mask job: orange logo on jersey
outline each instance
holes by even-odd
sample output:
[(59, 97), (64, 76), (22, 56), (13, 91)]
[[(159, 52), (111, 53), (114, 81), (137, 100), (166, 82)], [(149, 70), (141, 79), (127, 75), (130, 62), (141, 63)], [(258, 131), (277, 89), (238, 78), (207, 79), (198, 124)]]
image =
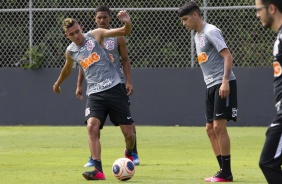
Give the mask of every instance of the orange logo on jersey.
[(282, 71), (281, 66), (279, 62), (275, 61), (276, 62), (273, 62), (274, 73), (274, 77), (279, 77), (282, 73)]
[(199, 64), (200, 64), (207, 61), (208, 59), (208, 57), (205, 52), (203, 52), (198, 55), (198, 60)]
[(94, 63), (99, 61), (100, 60), (100, 56), (95, 52), (93, 53), (89, 56), (89, 57), (82, 61), (80, 63), (84, 70), (85, 69), (87, 68)]

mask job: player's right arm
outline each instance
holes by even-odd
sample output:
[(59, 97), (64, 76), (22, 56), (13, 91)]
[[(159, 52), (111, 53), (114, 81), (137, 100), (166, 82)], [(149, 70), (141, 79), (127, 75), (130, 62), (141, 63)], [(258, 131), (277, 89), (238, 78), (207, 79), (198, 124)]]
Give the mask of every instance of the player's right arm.
[(83, 92), (82, 84), (84, 79), (84, 77), (82, 69), (79, 67), (78, 79), (77, 81), (76, 96), (79, 100), (83, 100), (82, 92)]
[(95, 38), (102, 46), (104, 45), (103, 41), (105, 37), (113, 37), (122, 36), (126, 36), (130, 34), (132, 29), (132, 24), (131, 20), (129, 16), (126, 12), (127, 11), (121, 11), (118, 13), (118, 17), (120, 21), (124, 23), (124, 26), (119, 28), (112, 29), (108, 29), (98, 28), (91, 31), (93, 32), (91, 32)]
[(54, 83), (53, 88), (54, 93), (60, 94), (61, 92), (60, 86), (67, 77), (71, 74), (72, 70), (73, 63), (74, 61), (68, 52), (66, 50), (66, 59), (63, 69), (62, 69), (60, 74), (56, 82)]

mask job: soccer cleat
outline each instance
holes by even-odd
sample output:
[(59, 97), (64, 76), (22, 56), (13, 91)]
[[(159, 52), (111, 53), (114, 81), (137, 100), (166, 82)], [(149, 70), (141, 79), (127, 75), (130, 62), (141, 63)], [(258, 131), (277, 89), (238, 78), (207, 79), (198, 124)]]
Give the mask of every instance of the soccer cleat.
[(132, 154), (133, 160), (134, 165), (139, 165), (140, 164), (140, 160), (139, 159), (138, 154), (137, 154), (133, 152)]
[(227, 176), (222, 173), (221, 171), (218, 171), (217, 174), (216, 174), (212, 177), (207, 178), (206, 177), (205, 182), (231, 182), (233, 181), (233, 177), (232, 174), (228, 175)]
[(84, 166), (85, 167), (94, 167), (95, 165), (94, 166), (94, 161), (90, 155), (89, 160)]
[(83, 177), (87, 180), (105, 180), (106, 178), (104, 174), (104, 173), (101, 172), (95, 169), (96, 170), (91, 171), (87, 171), (83, 173), (82, 174)]
[(131, 155), (129, 156), (128, 152), (129, 154), (129, 150), (125, 149), (124, 151), (124, 155), (126, 159), (127, 158), (131, 160), (132, 162), (133, 160), (133, 156)]

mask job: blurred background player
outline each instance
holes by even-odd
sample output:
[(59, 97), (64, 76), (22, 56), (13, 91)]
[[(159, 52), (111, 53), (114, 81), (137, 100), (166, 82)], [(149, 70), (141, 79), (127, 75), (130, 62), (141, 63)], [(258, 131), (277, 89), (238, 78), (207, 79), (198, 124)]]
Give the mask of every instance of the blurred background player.
[(236, 78), (232, 71), (232, 65), (233, 61), (232, 56), (225, 42), (220, 29), (213, 25), (207, 23), (202, 20), (200, 8), (198, 6), (193, 0), (186, 3), (179, 9), (178, 14), (181, 19), (183, 26), (190, 30), (196, 30), (195, 39), (198, 61), (203, 73), (204, 79), (207, 87), (206, 94), (206, 117), (207, 121), (206, 126), (206, 131), (211, 143), (212, 148), (217, 158), (220, 169), (214, 176), (205, 179), (206, 182), (228, 182), (233, 181), (233, 176), (231, 171), (230, 152), (230, 140), (227, 129), (227, 121), (231, 120), (236, 121), (237, 113), (237, 95)]
[(282, 62), (282, 0), (255, 0), (256, 12), (256, 16), (260, 19), (261, 23), (264, 28), (270, 28), (277, 33), (278, 33), (277, 38), (274, 44), (273, 53), (274, 58), (273, 62), (274, 74), (274, 92), (276, 103), (277, 113), (274, 119), (268, 128), (266, 135), (266, 139), (260, 156), (259, 165), (266, 179), (269, 184), (282, 184), (282, 173), (281, 169), (282, 161), (282, 109), (281, 105), (282, 101), (282, 70), (281, 66)]
[(135, 136), (132, 123), (133, 123), (128, 103), (128, 97), (121, 84), (121, 80), (114, 65), (110, 60), (108, 51), (104, 47), (103, 41), (105, 37), (112, 37), (129, 35), (132, 29), (132, 24), (129, 15), (124, 11), (119, 11), (118, 16), (119, 20), (124, 23), (124, 26), (116, 29), (110, 29), (112, 30), (97, 28), (85, 34), (82, 33), (82, 28), (75, 19), (68, 18), (63, 21), (63, 28), (66, 37), (72, 41), (65, 52), (66, 58), (65, 64), (58, 78), (53, 86), (53, 92), (60, 94), (61, 90), (60, 86), (67, 77), (71, 74), (73, 63), (76, 62), (82, 68), (87, 84), (87, 100), (85, 112), (85, 117), (87, 125), (88, 140), (90, 152), (94, 162), (94, 170), (85, 172), (82, 174), (85, 179), (90, 180), (105, 180), (106, 176), (103, 172), (101, 156), (100, 129), (102, 129), (107, 115), (109, 115), (111, 122), (115, 125), (120, 127), (124, 137), (126, 145), (124, 152), (125, 157), (133, 161), (132, 152), (135, 141)]
[[(128, 55), (128, 51), (125, 38), (122, 35), (117, 37), (110, 37), (104, 38), (104, 44), (105, 48), (109, 51), (111, 59), (122, 81), (122, 85), (128, 96), (129, 95), (133, 94), (133, 87), (131, 81), (131, 71), (130, 60)], [(95, 15), (94, 19), (96, 23), (98, 28), (110, 29), (110, 23), (112, 18), (110, 10), (107, 6), (101, 6), (95, 7)], [(77, 86), (76, 95), (78, 99), (82, 100), (82, 83), (84, 79), (83, 73), (80, 68), (79, 70)], [(137, 150), (136, 139), (135, 140), (135, 144), (133, 150), (132, 157), (133, 155), (133, 161), (135, 165), (139, 165), (140, 163)], [(92, 158), (90, 155), (88, 162), (83, 167), (91, 167), (95, 165)], [(136, 136), (136, 128), (133, 123), (134, 128), (134, 132)], [(128, 97), (128, 102), (130, 106), (130, 100)]]

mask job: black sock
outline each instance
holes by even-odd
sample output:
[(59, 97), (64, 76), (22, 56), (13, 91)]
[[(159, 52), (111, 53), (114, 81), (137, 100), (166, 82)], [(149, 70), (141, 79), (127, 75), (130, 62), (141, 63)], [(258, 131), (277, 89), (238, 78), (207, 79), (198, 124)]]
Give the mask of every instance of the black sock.
[(138, 155), (137, 149), (137, 145), (136, 132), (135, 133), (135, 143), (132, 151)]
[(220, 169), (221, 171), (222, 165), (222, 159), (221, 155), (217, 155), (219, 156), (216, 156)]
[(94, 161), (95, 169), (96, 169), (101, 172), (103, 173), (102, 165), (101, 160), (92, 160)]
[(231, 156), (229, 155), (225, 155), (227, 156), (222, 156), (222, 173), (230, 175), (228, 174), (231, 174)]
[(132, 150), (128, 150), (126, 147), (125, 154), (127, 156), (132, 156)]

